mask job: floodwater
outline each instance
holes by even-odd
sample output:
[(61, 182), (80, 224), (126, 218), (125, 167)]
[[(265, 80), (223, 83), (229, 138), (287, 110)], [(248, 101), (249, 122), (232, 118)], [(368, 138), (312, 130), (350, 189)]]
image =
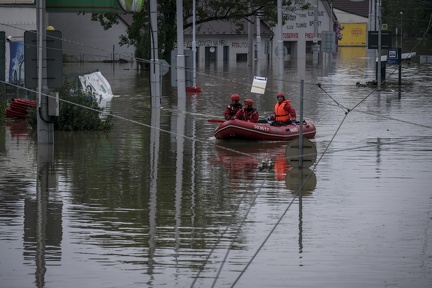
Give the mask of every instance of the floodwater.
[[(68, 72), (88, 72), (98, 68), (110, 83), (115, 94), (111, 104), (115, 125), (112, 132), (55, 132), (55, 145), (38, 145), (21, 123), (11, 123), (0, 128), (0, 287), (22, 287), (305, 287), (432, 287), (432, 93), (432, 64), (403, 63), (402, 88), (397, 87), (397, 71), (395, 66), (387, 67), (388, 84), (379, 91), (354, 85), (374, 79), (375, 67), (363, 48), (342, 48), (331, 59), (315, 68), (308, 61), (304, 66), (292, 61), (286, 64), (283, 84), (274, 75), (278, 67), (262, 65), (259, 74), (245, 64), (232, 65), (216, 64), (198, 66), (197, 82), (204, 92), (187, 95), (185, 101), (177, 101), (176, 90), (164, 79), (161, 109), (151, 109), (148, 76), (143, 72), (137, 72), (132, 64), (68, 64)], [(317, 157), (314, 165), (301, 171), (290, 166), (285, 157), (287, 143), (230, 141), (216, 141), (212, 135), (217, 124), (206, 120), (220, 118), (232, 92), (253, 99), (263, 119), (272, 111), (278, 89), (286, 92), (300, 115), (302, 80), (304, 79), (303, 116), (317, 124), (317, 136), (311, 141), (316, 145)], [(253, 75), (268, 77), (265, 95), (250, 94)], [(298, 192), (304, 180), (303, 192)]]

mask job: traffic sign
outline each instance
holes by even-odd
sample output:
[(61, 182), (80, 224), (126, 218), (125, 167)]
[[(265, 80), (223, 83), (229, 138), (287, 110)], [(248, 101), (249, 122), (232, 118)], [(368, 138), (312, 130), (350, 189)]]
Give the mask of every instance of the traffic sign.
[[(379, 31), (368, 31), (368, 49), (378, 49)], [(391, 48), (392, 44), (392, 33), (389, 31), (381, 31), (381, 48), (383, 49), (387, 49)]]
[(336, 52), (336, 33), (333, 31), (323, 31), (322, 33), (321, 48), (321, 52), (333, 53)]
[(302, 147), (303, 151), (302, 155), (299, 155), (299, 146), (300, 148), (299, 137), (289, 143), (286, 148), (286, 158), (290, 165), (294, 167), (300, 167), (300, 158), (302, 161), (302, 168), (309, 168), (316, 160), (317, 156), (317, 152), (315, 144), (310, 141), (309, 139), (305, 138), (302, 139), (303, 143)]
[(389, 49), (388, 52), (387, 59), (387, 63), (390, 64), (399, 64), (399, 61), (400, 57), (398, 49)]
[(169, 65), (167, 61), (163, 59), (159, 59), (160, 65), (160, 74), (163, 76), (169, 72)]
[[(46, 52), (47, 86), (50, 88), (61, 88), (63, 85), (63, 66), (62, 43), (62, 33), (58, 30), (46, 30)], [(37, 33), (34, 31), (24, 31), (24, 61), (25, 87), (36, 89), (38, 85), (38, 50)]]

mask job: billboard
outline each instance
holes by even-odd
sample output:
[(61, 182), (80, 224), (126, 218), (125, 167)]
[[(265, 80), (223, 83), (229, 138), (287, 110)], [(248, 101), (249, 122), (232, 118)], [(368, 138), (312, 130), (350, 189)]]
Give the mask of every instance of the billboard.
[(6, 79), (6, 75), (5, 70), (6, 72), (6, 43), (6, 35), (4, 31), (0, 31), (0, 86), (2, 85), (2, 81), (4, 82)]
[(342, 38), (338, 43), (339, 46), (355, 46), (366, 47), (367, 35), (367, 24), (365, 23), (340, 23), (340, 25), (344, 29), (340, 31), (342, 35)]
[(19, 40), (15, 41), (13, 40), (8, 43), (10, 43), (10, 52), (9, 75), (9, 82), (13, 84), (20, 85), (24, 85), (25, 76), (24, 63), (24, 40)]
[(143, 9), (144, 0), (46, 0), (46, 12), (72, 12), (74, 13), (79, 12), (102, 13), (118, 13), (139, 12)]

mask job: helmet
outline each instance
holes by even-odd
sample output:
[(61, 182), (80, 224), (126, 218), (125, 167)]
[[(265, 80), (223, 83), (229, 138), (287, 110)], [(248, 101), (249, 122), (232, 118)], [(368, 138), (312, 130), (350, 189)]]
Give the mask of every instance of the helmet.
[(239, 101), (240, 100), (240, 96), (237, 94), (233, 94), (233, 96), (232, 94), (230, 98), (231, 100), (232, 101)]
[(254, 102), (252, 99), (246, 99), (244, 102), (245, 105), (253, 106)]
[(285, 96), (283, 92), (279, 92), (277, 95), (277, 97), (281, 97), (285, 98)]

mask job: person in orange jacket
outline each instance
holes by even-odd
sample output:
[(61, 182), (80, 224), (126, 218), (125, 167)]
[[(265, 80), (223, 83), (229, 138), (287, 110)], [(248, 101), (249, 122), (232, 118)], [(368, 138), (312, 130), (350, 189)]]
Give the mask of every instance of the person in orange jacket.
[(237, 111), (241, 110), (242, 106), (239, 102), (240, 98), (241, 97), (237, 94), (233, 94), (230, 98), (231, 100), (231, 104), (228, 105), (225, 110), (224, 114), (225, 120), (231, 120), (235, 115)]
[(291, 100), (285, 99), (284, 93), (280, 92), (277, 95), (277, 102), (275, 105), (274, 110), (274, 114), (269, 117), (270, 120), (274, 120), (271, 124), (271, 125), (276, 126), (285, 126), (291, 124), (295, 126), (296, 126), (296, 113), (294, 107), (290, 104)]
[(256, 108), (253, 108), (254, 101), (251, 99), (245, 99), (243, 108), (238, 111), (237, 112), (234, 117), (234, 119), (237, 119), (245, 121), (257, 123), (259, 118), (259, 116), (258, 112)]

